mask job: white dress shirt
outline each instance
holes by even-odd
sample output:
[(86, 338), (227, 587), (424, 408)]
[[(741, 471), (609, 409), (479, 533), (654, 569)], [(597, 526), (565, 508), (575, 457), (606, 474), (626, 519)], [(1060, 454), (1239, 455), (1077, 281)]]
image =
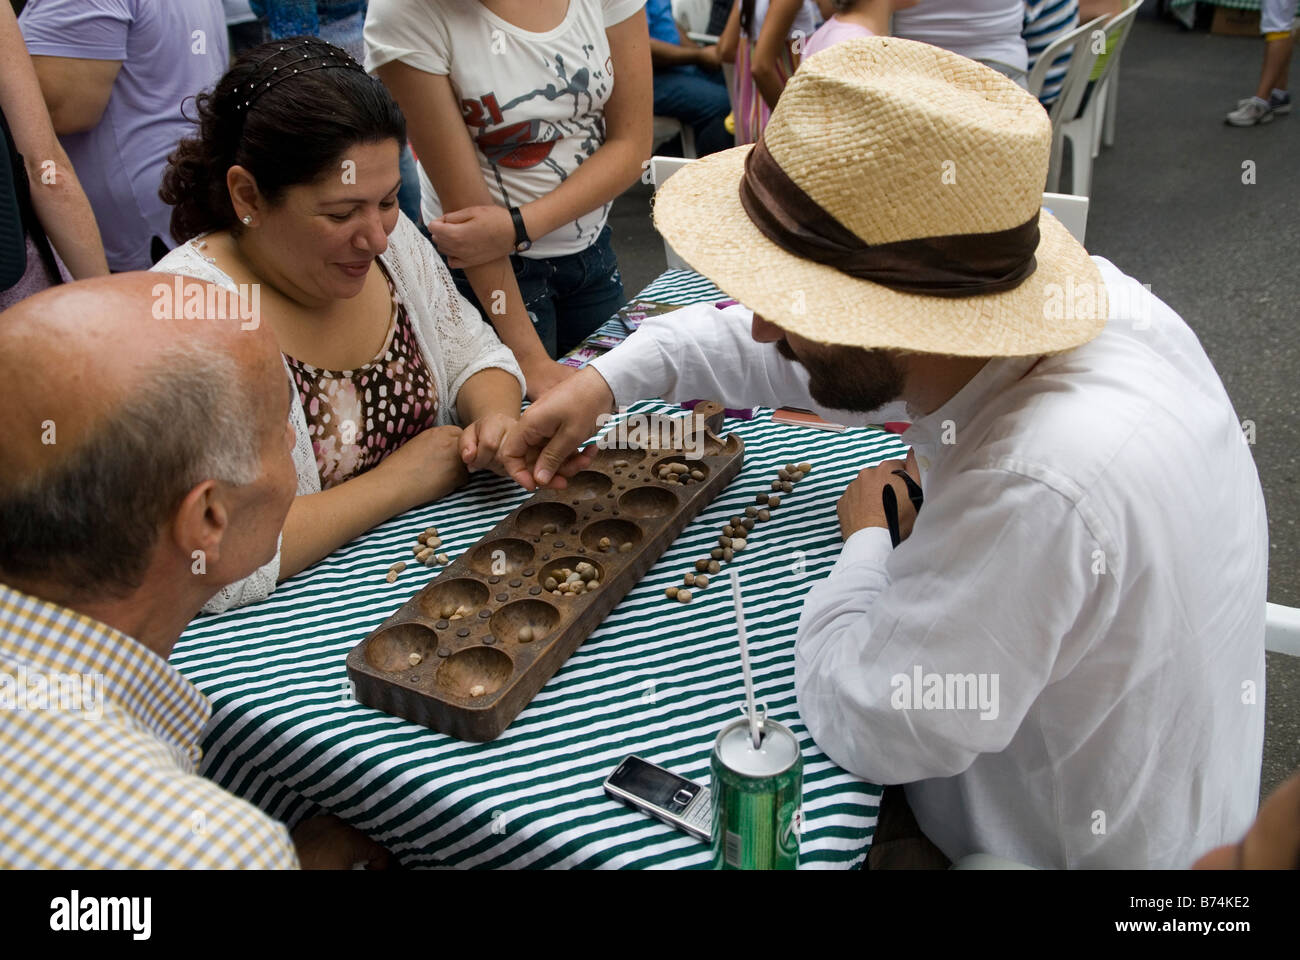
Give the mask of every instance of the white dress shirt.
[[(1267, 569), (1267, 527), (1260, 483), (1232, 403), (1194, 334), (1173, 311), (1107, 261), (1097, 257), (1112, 305), (1108, 325), (1096, 340), (1066, 353), (1039, 358), (993, 360), (943, 407), (928, 415), (914, 414), (905, 438), (918, 454), (926, 500), (909, 539), (894, 551), (884, 528), (867, 528), (851, 536), (830, 575), (809, 591), (796, 642), (796, 689), (802, 718), (819, 746), (842, 767), (876, 783), (903, 784), (920, 827), (950, 859), (981, 851), (1040, 867), (1187, 867), (1210, 847), (1240, 839), (1256, 811), (1264, 726), (1264, 621)], [(702, 309), (658, 318), (593, 365), (609, 380), (619, 401), (662, 393), (668, 399), (720, 395), (730, 403), (792, 403), (799, 377), (771, 346), (740, 342), (741, 317), (708, 324)], [(983, 706), (956, 695), (986, 693)], [(943, 680), (948, 698), (931, 699)]]

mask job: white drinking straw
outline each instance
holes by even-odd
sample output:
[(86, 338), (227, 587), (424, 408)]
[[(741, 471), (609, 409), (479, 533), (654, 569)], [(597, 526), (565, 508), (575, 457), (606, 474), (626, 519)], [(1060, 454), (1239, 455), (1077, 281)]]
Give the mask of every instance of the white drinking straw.
[(754, 749), (759, 750), (761, 741), (757, 718), (752, 673), (747, 646), (743, 610), (743, 602), (738, 572), (733, 569), (730, 574), (735, 611), (736, 615), (749, 723)]

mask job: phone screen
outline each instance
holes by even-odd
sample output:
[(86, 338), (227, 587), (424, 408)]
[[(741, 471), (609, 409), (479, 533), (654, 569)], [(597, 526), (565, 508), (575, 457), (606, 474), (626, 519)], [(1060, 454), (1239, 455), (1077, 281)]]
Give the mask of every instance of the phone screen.
[[(608, 779), (611, 784), (656, 806), (679, 813), (699, 791), (699, 785), (646, 762), (635, 756), (628, 756)], [(682, 797), (686, 797), (686, 803), (679, 802)]]

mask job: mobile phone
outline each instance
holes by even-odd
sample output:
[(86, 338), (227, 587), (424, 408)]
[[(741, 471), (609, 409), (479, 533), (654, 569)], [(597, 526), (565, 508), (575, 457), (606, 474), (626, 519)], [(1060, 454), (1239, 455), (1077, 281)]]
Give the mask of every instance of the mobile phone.
[(605, 792), (614, 798), (663, 821), (705, 842), (711, 839), (711, 794), (709, 788), (681, 777), (635, 755), (628, 755), (604, 781)]

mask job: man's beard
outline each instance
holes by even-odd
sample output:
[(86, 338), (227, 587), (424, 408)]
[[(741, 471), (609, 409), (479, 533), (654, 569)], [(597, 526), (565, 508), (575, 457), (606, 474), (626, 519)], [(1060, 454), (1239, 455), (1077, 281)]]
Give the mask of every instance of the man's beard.
[(818, 346), (809, 355), (796, 354), (785, 338), (777, 342), (778, 352), (784, 357), (804, 366), (810, 374), (809, 390), (813, 399), (824, 407), (864, 413), (873, 411), (901, 397), (904, 386), (904, 370), (889, 351), (846, 346)]

